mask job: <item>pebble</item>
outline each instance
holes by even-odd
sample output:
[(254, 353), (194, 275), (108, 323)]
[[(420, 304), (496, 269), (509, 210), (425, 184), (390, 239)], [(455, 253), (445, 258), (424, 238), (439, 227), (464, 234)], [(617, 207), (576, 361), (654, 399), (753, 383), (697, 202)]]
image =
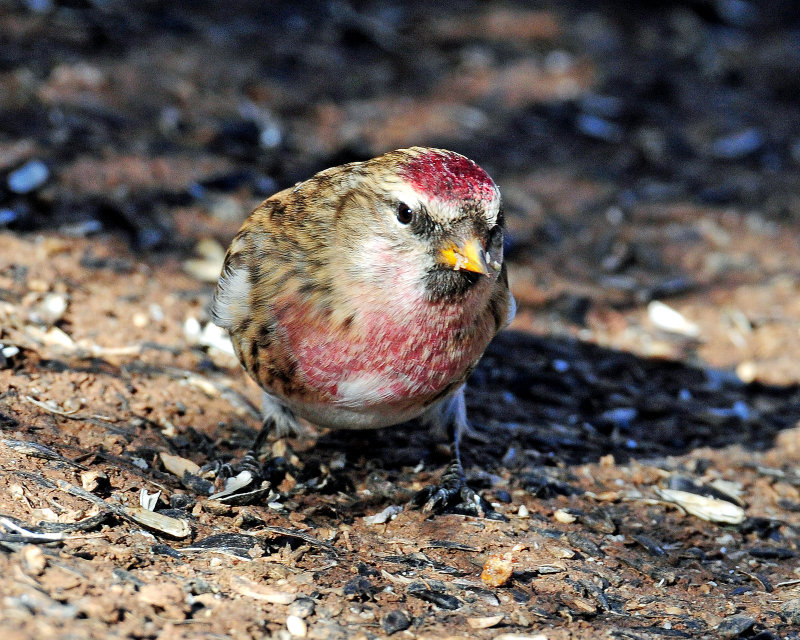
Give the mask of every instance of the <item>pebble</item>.
[(383, 629), (387, 635), (391, 635), (397, 632), (406, 630), (411, 626), (411, 620), (407, 613), (402, 610), (399, 609), (389, 612), (384, 616), (381, 622)]
[(150, 250), (154, 249), (166, 239), (163, 231), (154, 227), (148, 227), (146, 228), (141, 228), (136, 230), (135, 239), (138, 248), (145, 250)]
[(65, 235), (73, 237), (84, 237), (102, 231), (103, 225), (100, 220), (90, 219), (64, 224), (59, 227), (59, 231)]
[(759, 11), (756, 4), (742, 0), (718, 0), (715, 4), (715, 9), (723, 20), (733, 26), (743, 28), (752, 26), (759, 19)]
[(800, 625), (800, 597), (786, 602), (781, 606), (781, 612), (786, 617), (789, 624)]
[(275, 124), (269, 124), (262, 128), (259, 134), (259, 145), (265, 149), (273, 149), (278, 147), (283, 141), (283, 133), (280, 128), (280, 127)]
[(584, 96), (581, 101), (581, 105), (582, 111), (598, 116), (609, 118), (620, 117), (623, 113), (625, 105), (623, 100), (617, 96), (594, 94), (591, 93)]
[(617, 407), (603, 412), (599, 417), (603, 420), (623, 426), (628, 426), (638, 415), (638, 409), (631, 407)]
[(47, 560), (40, 548), (34, 545), (27, 545), (21, 550), (22, 564), (25, 570), (28, 574), (37, 576), (43, 573), (47, 565)]
[(306, 622), (298, 616), (294, 615), (288, 615), (286, 621), (286, 625), (287, 629), (292, 636), (301, 638), (306, 637), (308, 630)]
[(505, 553), (507, 554), (490, 556), (485, 563), (480, 577), (483, 582), (488, 585), (494, 587), (498, 587), (506, 584), (511, 577), (513, 572), (513, 559), (510, 553)]
[(18, 346), (12, 345), (3, 346), (1, 343), (0, 346), (0, 355), (5, 358), (10, 359), (19, 354), (20, 350)]
[(559, 509), (554, 512), (553, 516), (556, 521), (565, 524), (570, 524), (576, 522), (576, 516), (563, 509)]
[(7, 183), (9, 190), (16, 194), (27, 194), (36, 190), (45, 184), (50, 176), (50, 172), (47, 166), (39, 160), (30, 160), (17, 169), (11, 172), (7, 178)]
[(297, 597), (299, 598), (289, 605), (288, 609), (288, 613), (290, 616), (294, 616), (301, 619), (305, 619), (314, 613), (315, 609), (315, 603), (313, 599), (306, 597)]

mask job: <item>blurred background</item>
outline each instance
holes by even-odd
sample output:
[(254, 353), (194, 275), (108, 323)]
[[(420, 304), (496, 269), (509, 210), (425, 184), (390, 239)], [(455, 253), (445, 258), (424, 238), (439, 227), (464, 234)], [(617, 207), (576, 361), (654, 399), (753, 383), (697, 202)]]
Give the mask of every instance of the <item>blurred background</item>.
[(268, 195), (325, 167), (408, 145), (446, 146), (470, 156), (487, 169), (502, 188), (510, 226), (508, 249), (513, 286), (522, 307), (516, 328), (564, 333), (648, 355), (695, 357), (717, 366), (738, 367), (741, 378), (783, 381), (797, 377), (787, 348), (799, 347), (795, 276), (800, 266), (795, 222), (800, 214), (800, 12), (791, 0), (688, 0), (684, 2), (275, 2), (156, 2), (1, 0), (0, 5), (0, 229), (21, 232), (52, 230), (66, 235), (122, 238), (138, 259), (154, 263), (199, 251), (206, 268), (197, 279), (212, 281), (220, 253), (253, 206)]

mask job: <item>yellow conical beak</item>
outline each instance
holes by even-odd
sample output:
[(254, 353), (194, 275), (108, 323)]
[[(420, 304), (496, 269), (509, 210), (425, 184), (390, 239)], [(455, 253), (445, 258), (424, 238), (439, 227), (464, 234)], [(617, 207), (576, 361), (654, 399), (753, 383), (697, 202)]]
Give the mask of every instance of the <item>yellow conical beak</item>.
[(441, 250), (439, 255), (443, 264), (457, 271), (461, 269), (478, 273), (485, 275), (489, 275), (490, 271), (487, 264), (485, 252), (478, 239), (473, 237), (461, 245), (451, 244)]

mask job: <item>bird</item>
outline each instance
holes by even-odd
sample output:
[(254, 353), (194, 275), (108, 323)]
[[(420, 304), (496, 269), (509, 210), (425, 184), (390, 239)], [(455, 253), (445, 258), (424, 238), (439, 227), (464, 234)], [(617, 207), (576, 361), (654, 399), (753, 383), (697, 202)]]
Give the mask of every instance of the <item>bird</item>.
[(464, 386), (492, 338), (513, 319), (515, 308), (503, 259), (504, 214), (499, 188), (481, 166), (457, 152), (425, 146), (392, 150), (374, 158), (329, 168), (264, 200), (244, 222), (227, 251), (210, 309), (213, 321), (228, 332), (239, 362), (262, 390), (263, 425), (250, 452), (241, 460), (254, 467), (269, 434), (283, 436), (302, 431), (300, 419), (330, 429), (376, 429), (415, 420), (423, 428), (450, 433), (453, 456), (439, 483), (421, 490), (411, 504), (433, 514), (448, 510), (484, 516), (492, 511), (488, 503), (467, 485), (458, 446), (467, 426)]

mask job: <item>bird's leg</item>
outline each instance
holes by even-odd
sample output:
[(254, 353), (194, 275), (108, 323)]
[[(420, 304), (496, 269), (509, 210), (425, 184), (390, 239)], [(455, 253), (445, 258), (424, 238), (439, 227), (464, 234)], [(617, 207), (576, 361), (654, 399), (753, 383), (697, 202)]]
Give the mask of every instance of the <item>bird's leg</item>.
[(451, 461), (437, 485), (426, 486), (412, 498), (411, 505), (430, 513), (443, 513), (447, 512), (503, 520), (503, 516), (494, 511), (489, 503), (467, 485), (460, 454), (460, 442), (462, 434), (468, 427), (463, 386), (455, 394), (430, 410), (423, 420), (435, 427), (445, 426), (453, 444)]
[(218, 476), (224, 479), (235, 476), (244, 471), (250, 472), (253, 478), (260, 481), (262, 474), (262, 466), (259, 461), (259, 457), (264, 448), (268, 438), (275, 430), (275, 419), (271, 416), (265, 416), (262, 422), (262, 425), (251, 447), (244, 455), (241, 459), (221, 464), (218, 470)]
[(268, 439), (272, 434), (284, 436), (301, 430), (292, 411), (264, 392), (262, 398), (262, 425), (251, 447), (242, 458), (226, 463), (214, 461), (205, 465), (201, 470), (214, 472), (218, 482), (224, 483), (224, 489), (211, 497), (233, 494), (245, 489), (249, 490), (260, 485), (274, 475), (276, 463), (280, 466), (279, 459), (272, 458), (263, 464), (258, 460), (266, 447)]

